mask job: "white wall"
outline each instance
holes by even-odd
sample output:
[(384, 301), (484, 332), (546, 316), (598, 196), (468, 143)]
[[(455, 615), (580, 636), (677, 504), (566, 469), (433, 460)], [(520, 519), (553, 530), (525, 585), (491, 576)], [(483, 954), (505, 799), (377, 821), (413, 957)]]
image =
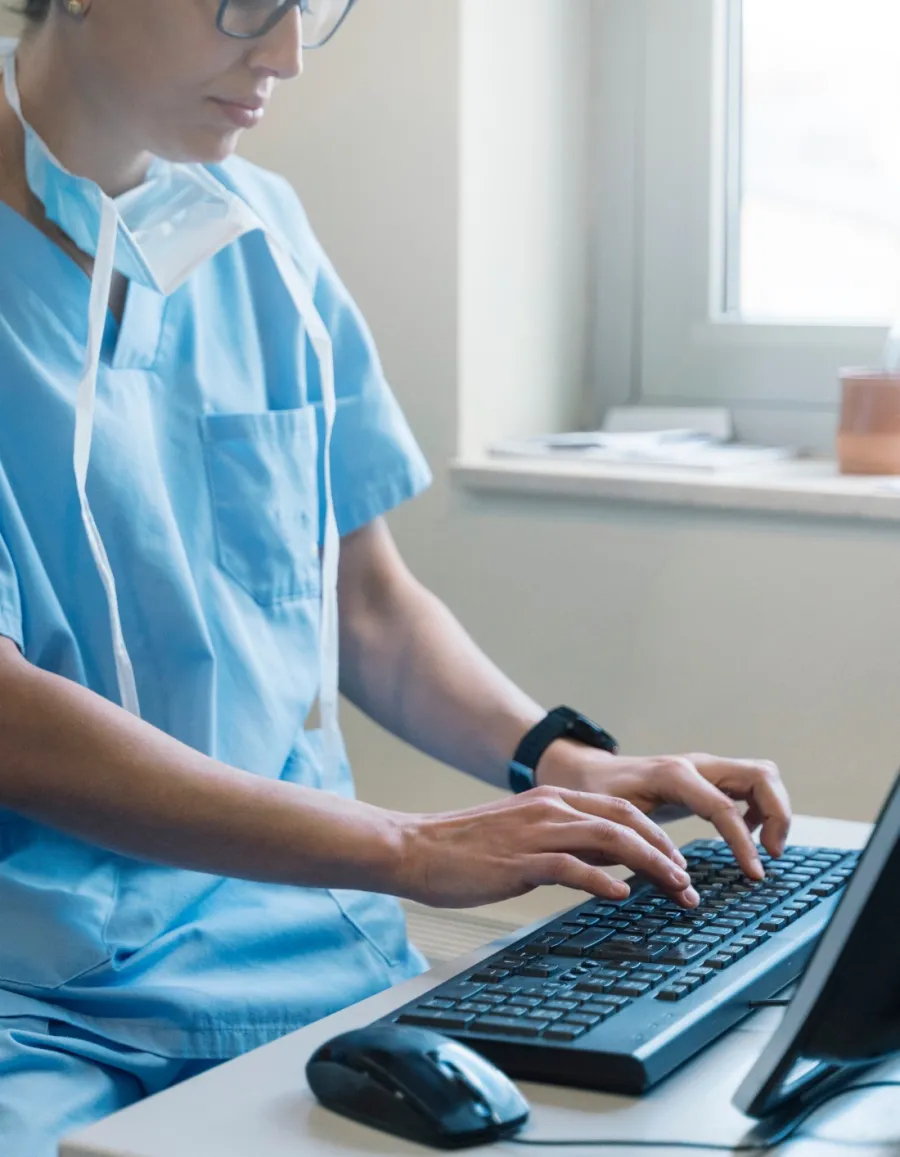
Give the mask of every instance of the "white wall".
[[(480, 388), (489, 414), (497, 413), (496, 379), (515, 390), (516, 338), (530, 354), (541, 349), (520, 300), (536, 289), (516, 282), (529, 274), (529, 262), (515, 262), (509, 276), (489, 262), (513, 243), (537, 248), (534, 269), (546, 275), (559, 222), (549, 188), (519, 191), (546, 216), (531, 223), (512, 202), (516, 181), (544, 160), (561, 164), (568, 150), (577, 171), (578, 126), (554, 146), (532, 105), (524, 107), (520, 134), (534, 127), (536, 158), (514, 137), (501, 197), (475, 166), (488, 165), (499, 107), (520, 93), (529, 70), (539, 102), (559, 80), (560, 31), (553, 33), (545, 62), (539, 40), (564, 6), (570, 30), (585, 18), (581, 0), (524, 0), (495, 6), (508, 21), (505, 49), (486, 56), (486, 30), (470, 24), (476, 0), (363, 0), (345, 31), (325, 52), (310, 58), (304, 80), (284, 92), (278, 109), (246, 150), (294, 179), (322, 236), (376, 331), (388, 372), (437, 473), (433, 492), (394, 518), (394, 530), (411, 565), (451, 606), (494, 658), (546, 705), (569, 700), (606, 722), (631, 751), (717, 750), (723, 753), (767, 755), (779, 761), (802, 811), (871, 818), (900, 760), (897, 702), (900, 679), (900, 545), (892, 528), (584, 503), (475, 498), (450, 483), (447, 465), (458, 449), (457, 397), (465, 397), (464, 431), (476, 423)], [(411, 808), (438, 808), (486, 798), (486, 791), (451, 772), (440, 771), (348, 712), (348, 732), (361, 790), (369, 798)], [(573, 331), (570, 349), (560, 352), (560, 392), (578, 378), (587, 336)], [(513, 300), (513, 320), (496, 316), (504, 292)], [(561, 259), (582, 294), (577, 257)], [(571, 109), (578, 75), (554, 107)], [(562, 205), (584, 227), (577, 195)], [(483, 330), (472, 339), (473, 300), (482, 314)], [(565, 178), (557, 172), (544, 175), (566, 197)], [(542, 357), (560, 335), (556, 317)], [(496, 90), (485, 84), (493, 59)], [(482, 261), (484, 282), (472, 274)]]

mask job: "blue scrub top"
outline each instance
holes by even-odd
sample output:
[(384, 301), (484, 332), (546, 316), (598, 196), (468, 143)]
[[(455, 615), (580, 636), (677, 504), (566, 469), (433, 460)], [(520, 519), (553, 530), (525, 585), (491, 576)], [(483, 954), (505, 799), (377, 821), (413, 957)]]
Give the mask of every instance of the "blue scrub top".
[[(108, 318), (99, 380), (88, 494), (117, 582), (123, 626), (145, 720), (196, 749), (252, 773), (350, 796), (354, 788), (346, 760), (335, 780), (325, 781), (318, 736), (303, 729), (318, 689), (319, 554), (324, 518), (319, 447), (323, 423), (318, 367), (262, 234), (249, 234), (202, 267), (168, 299), (131, 283), (121, 325)], [(408, 944), (402, 911), (395, 900), (366, 893), (271, 886), (152, 866), (109, 853), (0, 809), (0, 1016), (35, 1015), (64, 1020), (135, 1047), (171, 1056), (224, 1057), (255, 1047), (422, 970), (424, 959)], [(75, 396), (87, 337), (89, 278), (61, 250), (7, 206), (0, 204), (0, 631), (15, 640), (29, 661), (119, 701), (107, 606), (82, 523), (72, 465)], [(430, 474), (384, 378), (367, 326), (315, 239), (293, 191), (279, 178), (235, 158), (211, 171), (248, 202), (295, 254), (334, 342), (338, 408), (333, 441), (333, 486), (339, 532), (350, 533), (427, 487)]]

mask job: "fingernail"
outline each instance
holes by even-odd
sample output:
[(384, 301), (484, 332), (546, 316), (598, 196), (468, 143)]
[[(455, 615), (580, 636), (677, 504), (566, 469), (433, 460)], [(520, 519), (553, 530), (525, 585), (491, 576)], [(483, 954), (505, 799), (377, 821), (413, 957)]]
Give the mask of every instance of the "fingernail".
[(686, 869), (688, 864), (686, 858), (682, 855), (680, 851), (676, 849), (674, 856), (675, 862), (678, 863), (681, 868)]
[(765, 878), (765, 871), (761, 861), (760, 861), (758, 857), (754, 857), (751, 863), (753, 874), (757, 879), (761, 880)]
[(686, 872), (679, 870), (673, 870), (670, 877), (673, 884), (677, 887), (683, 890), (689, 886), (691, 881), (689, 876)]
[(698, 893), (693, 887), (689, 887), (683, 894), (683, 899), (689, 907), (697, 907), (701, 901)]
[(616, 881), (613, 886), (613, 893), (616, 898), (627, 898), (630, 894), (630, 887), (622, 882)]

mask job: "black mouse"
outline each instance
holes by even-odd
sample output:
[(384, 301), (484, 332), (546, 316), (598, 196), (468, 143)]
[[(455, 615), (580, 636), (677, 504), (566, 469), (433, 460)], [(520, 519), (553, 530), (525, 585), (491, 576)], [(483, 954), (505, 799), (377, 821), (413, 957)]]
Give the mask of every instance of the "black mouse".
[(434, 1031), (399, 1025), (375, 1025), (338, 1036), (320, 1047), (309, 1060), (306, 1071), (309, 1087), (325, 1107), (377, 1129), (437, 1148), (454, 1149), (488, 1143), (512, 1136), (527, 1122), (530, 1106), (509, 1078), (478, 1053)]

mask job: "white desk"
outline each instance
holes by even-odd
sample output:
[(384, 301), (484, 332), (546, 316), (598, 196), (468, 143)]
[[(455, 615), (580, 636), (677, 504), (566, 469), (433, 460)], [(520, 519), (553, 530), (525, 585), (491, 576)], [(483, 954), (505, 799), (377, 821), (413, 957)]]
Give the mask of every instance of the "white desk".
[[(320, 1044), (343, 1031), (369, 1023), (519, 936), (511, 937), (353, 1007), (122, 1112), (67, 1140), (59, 1157), (349, 1157), (419, 1154), (434, 1152), (370, 1130), (324, 1111), (306, 1087), (304, 1071), (307, 1059)], [(645, 1097), (637, 1100), (557, 1087), (521, 1084), (533, 1107), (527, 1135), (548, 1138), (678, 1139), (737, 1145), (753, 1124), (730, 1106), (732, 1094), (778, 1022), (779, 1010), (766, 1010), (755, 1015)], [(824, 1111), (805, 1128), (817, 1135), (788, 1147), (790, 1157), (837, 1157), (852, 1150), (839, 1139), (852, 1139), (856, 1155), (861, 1141), (875, 1142), (865, 1146), (867, 1157), (900, 1154), (900, 1089), (854, 1095)], [(860, 848), (870, 831), (866, 825), (806, 819), (797, 821), (792, 837), (793, 842)], [(631, 1157), (635, 1149), (535, 1149), (505, 1142), (492, 1150), (505, 1155), (597, 1153)], [(644, 1150), (659, 1157), (676, 1157), (676, 1149)]]

